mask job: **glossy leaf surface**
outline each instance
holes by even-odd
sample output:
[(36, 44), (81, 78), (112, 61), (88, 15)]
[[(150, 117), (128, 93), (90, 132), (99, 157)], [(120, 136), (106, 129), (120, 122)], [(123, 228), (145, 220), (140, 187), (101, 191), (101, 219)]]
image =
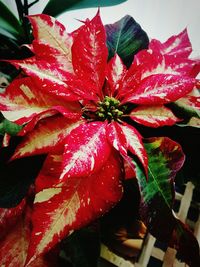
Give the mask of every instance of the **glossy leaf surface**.
[(89, 82), (92, 86), (93, 91), (95, 91), (101, 97), (101, 92), (105, 77), (105, 69), (107, 61), (107, 54), (108, 54), (106, 46), (106, 35), (105, 30), (100, 17), (99, 10), (97, 14), (91, 21), (87, 20), (85, 21), (83, 26), (80, 29), (76, 37), (72, 47), (72, 57), (73, 67), (75, 72), (79, 78)]
[(127, 0), (114, 0), (110, 1), (108, 0), (101, 0), (100, 2), (95, 0), (50, 0), (43, 11), (43, 13), (53, 16), (57, 16), (61, 13), (65, 11), (76, 9), (86, 8), (95, 7), (111, 6), (119, 4), (126, 1)]
[(74, 121), (74, 123), (64, 117), (60, 116), (54, 116), (41, 121), (42, 122), (38, 123), (34, 129), (24, 137), (23, 141), (18, 145), (13, 156), (12, 155), (12, 160), (24, 157), (47, 153), (53, 150), (55, 151), (64, 145), (63, 140), (69, 135), (71, 131), (79, 125), (82, 121)]
[(130, 66), (133, 60), (135, 54), (139, 51), (148, 47), (148, 43), (149, 41), (147, 35), (142, 29), (138, 23), (131, 17), (131, 16), (127, 15), (118, 21), (113, 24), (109, 24), (105, 26), (107, 35), (107, 44), (109, 51), (109, 58), (113, 57), (113, 56), (116, 52), (120, 57), (126, 66)]
[(149, 160), (148, 167), (148, 181), (145, 177), (138, 164), (136, 170), (136, 176), (138, 180), (140, 187), (142, 198), (142, 212), (150, 232), (158, 238), (168, 240), (171, 236), (174, 225), (169, 222), (174, 220), (172, 214), (171, 216), (172, 211), (171, 210), (174, 198), (174, 192), (173, 188), (174, 178), (176, 174), (182, 166), (184, 162), (184, 155), (181, 148), (177, 143), (166, 137), (159, 137), (155, 138), (151, 138), (146, 140), (145, 145)]
[(65, 146), (63, 162), (63, 171), (60, 178), (61, 180), (65, 180), (72, 176), (73, 177), (84, 177), (100, 169), (106, 161), (109, 156), (111, 149), (111, 147), (107, 140), (106, 135), (106, 123), (102, 122), (93, 122), (89, 123), (85, 123), (79, 126), (71, 132), (69, 136), (65, 140)]
[[(119, 159), (116, 154), (112, 154), (108, 160), (99, 171), (86, 177), (70, 177), (66, 182), (55, 185), (58, 181), (60, 168), (62, 157), (54, 155), (48, 158), (37, 180), (46, 180), (50, 187), (38, 192), (36, 195), (34, 203), (34, 213), (32, 218), (33, 224), (33, 230), (31, 238), (32, 241), (29, 248), (29, 254), (28, 259), (31, 261), (41, 254), (48, 250), (60, 240), (68, 235), (72, 231), (81, 227), (87, 224), (98, 217), (103, 213), (107, 211), (121, 198), (122, 188), (120, 181), (121, 174), (121, 168), (119, 164)], [(51, 165), (51, 169), (47, 168), (50, 163)], [(41, 189), (41, 183), (37, 181), (40, 186)], [(57, 178), (54, 174), (57, 173)]]
[(171, 126), (178, 122), (179, 120), (172, 112), (171, 110), (163, 106), (140, 106), (142, 107), (138, 107), (132, 110), (130, 114), (130, 118), (134, 121), (143, 125), (155, 128), (165, 125)]
[[(20, 34), (22, 34), (22, 28), (20, 23), (14, 15), (1, 0), (0, 2), (0, 33), (3, 34), (7, 32), (9, 33), (15, 38), (19, 37)], [(2, 28), (5, 31), (1, 32)]]

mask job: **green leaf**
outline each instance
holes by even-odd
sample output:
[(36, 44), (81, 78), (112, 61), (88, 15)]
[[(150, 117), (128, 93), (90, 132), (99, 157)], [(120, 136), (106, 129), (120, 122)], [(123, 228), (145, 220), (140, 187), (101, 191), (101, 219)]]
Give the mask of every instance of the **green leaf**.
[(12, 136), (18, 135), (17, 134), (22, 128), (22, 126), (16, 124), (6, 119), (4, 119), (4, 120), (0, 122), (0, 135), (5, 135), (3, 134), (7, 133)]
[(176, 221), (172, 214), (172, 208), (174, 197), (174, 188), (173, 186), (174, 178), (176, 174), (182, 166), (184, 162), (184, 155), (182, 151), (181, 146), (177, 143), (166, 137), (159, 137), (153, 138), (146, 139), (145, 144), (145, 148), (147, 152), (149, 161), (148, 166), (148, 181), (144, 174), (141, 166), (135, 162), (136, 166), (136, 173), (139, 184), (142, 197), (142, 214), (145, 219), (150, 232), (156, 237), (160, 239), (168, 242), (172, 232)]
[(147, 34), (143, 31), (139, 24), (131, 17), (131, 16), (127, 15), (118, 21), (113, 24), (109, 24), (105, 26), (107, 35), (107, 44), (109, 51), (109, 58), (113, 57), (113, 56), (116, 52), (121, 58), (126, 66), (129, 67), (131, 64), (133, 60), (135, 54), (139, 51), (148, 47), (149, 41)]
[(92, 7), (96, 7), (111, 6), (119, 4), (128, 0), (111, 0), (113, 1), (107, 0), (100, 0), (102, 1), (96, 0), (50, 0), (43, 11), (44, 14), (47, 14), (55, 17), (62, 13), (62, 12), (77, 9), (88, 8)]
[(16, 17), (14, 15), (7, 7), (7, 6), (2, 3), (2, 1), (0, 1), (0, 33), (5, 34), (3, 33), (8, 32), (9, 37), (10, 36), (12, 36), (17, 38), (19, 36), (23, 33), (23, 30), (20, 23)]
[(150, 233), (156, 237), (159, 240), (166, 243), (170, 247), (176, 248), (178, 257), (182, 261), (186, 262), (189, 266), (194, 267), (199, 266), (199, 248), (197, 240), (187, 226), (183, 224), (180, 220), (175, 217), (172, 208), (174, 196), (174, 192), (173, 185), (175, 176), (182, 166), (184, 161), (184, 155), (179, 144), (166, 137), (158, 137), (156, 138), (150, 138), (145, 140), (145, 145), (149, 158), (149, 165), (148, 180), (147, 180), (140, 166), (135, 161), (136, 169), (136, 174), (141, 192), (142, 200), (141, 214), (145, 220), (147, 226)]

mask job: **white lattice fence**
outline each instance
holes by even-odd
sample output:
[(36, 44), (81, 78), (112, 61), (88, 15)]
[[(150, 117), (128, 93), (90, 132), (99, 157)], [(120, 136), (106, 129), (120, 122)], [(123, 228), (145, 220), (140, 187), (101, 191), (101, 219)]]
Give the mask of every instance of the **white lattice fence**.
[[(144, 241), (143, 246), (141, 243), (142, 250), (139, 258), (137, 262), (131, 261), (133, 260), (128, 260), (114, 253), (106, 246), (102, 243), (101, 253), (101, 257), (107, 261), (107, 262), (111, 263), (115, 266), (122, 267), (149, 267), (154, 265), (148, 265), (152, 257), (162, 262), (162, 267), (184, 267), (188, 266), (184, 263), (182, 263), (176, 259), (176, 250), (168, 247), (165, 252), (160, 248), (155, 246), (156, 240), (151, 234), (147, 234), (146, 238)], [(193, 194), (194, 186), (191, 182), (187, 182), (185, 189), (184, 194), (176, 193), (176, 200), (180, 202), (180, 206), (176, 214), (179, 219), (183, 222), (188, 223), (193, 230), (196, 237), (200, 245), (200, 218), (199, 211), (200, 203), (194, 203), (198, 211), (198, 220), (195, 222), (187, 219), (189, 209), (192, 204), (192, 198)], [(138, 246), (137, 240), (135, 240), (136, 246)]]

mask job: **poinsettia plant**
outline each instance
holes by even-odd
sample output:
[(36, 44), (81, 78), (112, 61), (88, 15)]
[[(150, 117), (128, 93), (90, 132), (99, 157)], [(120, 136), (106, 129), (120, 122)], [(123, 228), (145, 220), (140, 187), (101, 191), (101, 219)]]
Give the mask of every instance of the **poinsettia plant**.
[[(19, 165), (22, 170), (27, 158), (42, 158), (37, 173), (31, 179), (18, 200), (16, 208), (1, 208), (1, 225), (2, 229), (1, 248), (1, 265), (10, 266), (57, 266), (52, 260), (59, 254), (61, 241), (77, 230), (89, 225), (105, 214), (119, 202), (123, 194), (123, 184), (129, 177), (137, 179), (141, 197), (141, 217), (150, 232), (157, 238), (166, 242), (177, 249), (180, 259), (192, 266), (197, 266), (199, 259), (198, 243), (191, 232), (173, 213), (174, 189), (174, 178), (184, 163), (185, 156), (180, 145), (168, 137), (145, 137), (142, 133), (142, 127), (151, 130), (160, 127), (182, 126), (187, 125), (198, 127), (200, 122), (199, 113), (200, 106), (197, 75), (199, 71), (200, 60), (190, 58), (192, 49), (186, 29), (162, 43), (154, 38), (150, 42), (147, 35), (133, 18), (127, 15), (118, 22), (108, 25), (103, 25), (99, 10), (93, 19), (88, 19), (74, 32), (68, 33), (63, 25), (54, 18), (44, 14), (29, 16), (33, 34), (33, 42), (27, 46), (33, 56), (20, 60), (10, 60), (9, 63), (22, 71), (0, 95), (0, 109), (4, 117), (17, 125), (17, 144), (12, 155), (7, 156), (8, 166)], [(2, 146), (9, 147), (13, 145), (11, 135), (5, 133)], [(187, 251), (188, 246), (192, 248)]]

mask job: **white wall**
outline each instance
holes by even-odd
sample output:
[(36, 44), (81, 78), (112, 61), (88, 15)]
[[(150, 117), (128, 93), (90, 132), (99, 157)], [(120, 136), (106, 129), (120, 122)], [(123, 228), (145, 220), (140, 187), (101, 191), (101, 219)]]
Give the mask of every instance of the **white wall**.
[[(101, 8), (101, 15), (104, 23), (112, 23), (118, 20), (127, 14), (131, 15), (143, 28), (151, 38), (156, 38), (163, 41), (172, 35), (178, 33), (187, 27), (194, 51), (194, 55), (200, 55), (200, 0), (129, 0), (121, 4), (110, 7)], [(87, 17), (92, 18), (98, 9), (91, 8), (89, 9), (74, 10), (69, 12), (66, 12), (57, 18), (66, 26), (69, 32), (73, 30), (81, 25), (76, 19), (85, 20)], [(31, 14), (41, 13), (48, 0), (39, 0), (41, 1), (31, 8)], [(4, 0), (2, 1), (14, 10), (14, 0)]]

